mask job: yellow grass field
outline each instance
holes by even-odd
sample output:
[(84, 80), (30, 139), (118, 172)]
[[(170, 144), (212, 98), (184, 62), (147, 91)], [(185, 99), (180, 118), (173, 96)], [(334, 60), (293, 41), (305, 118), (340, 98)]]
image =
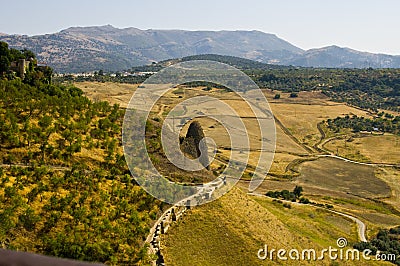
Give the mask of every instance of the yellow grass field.
[(312, 146), (320, 140), (320, 134), (317, 127), (318, 123), (329, 118), (334, 118), (348, 114), (350, 115), (354, 114), (360, 116), (370, 116), (365, 112), (343, 104), (335, 104), (327, 105), (330, 103), (326, 102), (325, 105), (292, 104), (288, 103), (271, 103), (271, 107), (274, 114), (288, 129), (298, 140), (310, 146)]
[[(312, 147), (319, 142), (322, 137), (316, 125), (321, 121), (339, 116), (354, 115), (369, 117), (370, 113), (339, 103), (332, 102), (320, 92), (301, 92), (297, 98), (290, 98), (289, 93), (267, 90), (262, 90), (269, 102), (274, 115), (281, 123), (276, 123), (276, 151), (269, 175), (256, 192), (264, 193), (270, 190), (292, 190), (297, 185), (303, 186), (304, 196), (317, 203), (332, 204), (335, 210), (351, 214), (365, 222), (367, 226), (367, 234), (370, 238), (380, 228), (387, 228), (400, 224), (400, 219), (395, 209), (400, 210), (400, 174), (398, 169), (387, 167), (377, 167), (365, 166), (331, 158), (320, 158), (316, 161), (318, 151)], [(358, 242), (355, 223), (344, 218), (314, 207), (305, 205), (298, 206), (293, 204), (290, 209), (284, 208), (281, 204), (273, 203), (272, 199), (247, 195), (242, 191), (247, 189), (248, 183), (243, 179), (231, 192), (214, 202), (192, 209), (162, 237), (162, 253), (168, 265), (259, 265), (261, 261), (257, 259), (257, 250), (266, 244), (272, 247), (311, 247), (320, 248), (335, 244), (338, 237), (346, 237), (350, 244)], [(249, 161), (250, 171), (257, 164), (260, 152), (260, 132), (257, 121), (249, 106), (233, 93), (217, 89), (205, 92), (202, 87), (186, 89), (178, 87), (165, 94), (154, 107), (152, 114), (163, 120), (175, 105), (189, 98), (205, 95), (221, 99), (235, 109), (246, 126), (249, 135), (251, 151)], [(366, 136), (344, 143), (350, 135), (342, 139), (334, 139), (325, 143), (324, 148), (345, 157), (349, 157), (354, 160), (393, 164), (400, 163), (399, 137), (386, 134), (382, 136)], [(137, 85), (98, 83), (75, 83), (89, 98), (108, 101), (126, 106)], [(213, 139), (218, 147), (217, 159), (212, 163), (212, 169), (220, 169), (231, 153), (240, 152), (230, 150), (230, 137), (221, 124), (211, 118), (194, 118), (202, 125), (205, 135)], [(293, 166), (300, 173), (288, 171), (288, 165)], [(276, 93), (281, 93), (281, 99), (272, 99)], [(182, 129), (181, 136), (186, 134), (188, 124)], [(319, 265), (331, 265), (330, 261), (323, 261)], [(366, 265), (361, 262), (353, 264), (349, 262), (345, 265)], [(267, 265), (276, 263), (268, 261), (263, 262)], [(313, 262), (306, 262), (310, 265), (317, 265)], [(313, 160), (303, 162), (298, 160)]]
[(391, 188), (391, 193), (390, 197), (383, 199), (383, 201), (388, 203), (395, 207), (399, 212), (400, 210), (400, 188), (399, 184), (400, 178), (400, 171), (396, 170), (392, 168), (386, 168), (380, 167), (376, 172), (377, 177), (381, 179), (387, 183)]
[[(189, 211), (184, 218), (173, 225), (162, 239), (162, 251), (166, 265), (280, 265), (284, 262), (275, 259), (262, 261), (257, 258), (257, 252), (267, 244), (270, 249), (301, 249), (313, 248), (317, 250), (321, 250), (330, 246), (336, 247), (336, 240), (340, 237), (344, 237), (349, 241), (349, 246), (358, 241), (355, 224), (340, 216), (309, 206), (297, 206), (293, 205), (289, 210), (278, 203), (273, 203), (271, 199), (254, 196), (250, 196), (235, 188), (226, 195), (214, 202), (201, 206)], [(283, 265), (331, 265), (331, 261), (326, 260), (317, 262), (309, 261), (286, 261)], [(345, 265), (365, 265), (363, 261), (355, 262), (348, 261)]]
[(384, 135), (374, 135), (358, 138), (354, 138), (354, 140), (350, 142), (346, 139), (338, 140), (333, 140), (329, 142), (324, 145), (325, 148), (334, 152), (338, 151), (340, 155), (347, 158), (352, 157), (360, 157), (365, 158), (365, 161), (376, 163), (396, 164), (400, 164), (400, 136), (386, 134)]
[(84, 91), (85, 95), (89, 98), (94, 101), (107, 101), (113, 104), (118, 104), (122, 107), (126, 107), (134, 92), (137, 89), (138, 85), (136, 84), (115, 83), (109, 82), (101, 83), (99, 82), (77, 82), (73, 85)]
[(343, 161), (338, 159), (330, 158), (320, 158), (320, 159), (303, 163), (301, 167), (301, 175), (298, 180), (300, 184), (306, 184), (331, 190), (349, 193), (367, 198), (378, 198), (390, 196), (390, 187), (383, 181), (375, 177), (375, 168), (371, 166), (360, 165)]
[(281, 127), (277, 126), (276, 127), (276, 152), (283, 153), (303, 154), (307, 154), (307, 151), (286, 134), (284, 132)]

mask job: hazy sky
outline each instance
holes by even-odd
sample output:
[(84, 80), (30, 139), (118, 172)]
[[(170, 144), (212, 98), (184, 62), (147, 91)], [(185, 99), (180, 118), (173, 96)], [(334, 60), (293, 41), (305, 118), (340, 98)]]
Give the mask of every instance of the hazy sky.
[(297, 46), (304, 49), (315, 48), (334, 44), (364, 51), (396, 54), (400, 55), (400, 0), (337, 0), (333, 1), (321, 0), (229, 0), (163, 0), (130, 0), (97, 1), (73, 0), (67, 1), (63, 0), (55, 1), (44, 0), (10, 1), (0, 0), (2, 7), (7, 7), (7, 11), (2, 8), (0, 12), (0, 32), (34, 35), (38, 34), (51, 33), (73, 26), (105, 25), (110, 24), (118, 28), (129, 27), (134, 27), (142, 29), (175, 29), (198, 30), (259, 30), (269, 33), (273, 33)]

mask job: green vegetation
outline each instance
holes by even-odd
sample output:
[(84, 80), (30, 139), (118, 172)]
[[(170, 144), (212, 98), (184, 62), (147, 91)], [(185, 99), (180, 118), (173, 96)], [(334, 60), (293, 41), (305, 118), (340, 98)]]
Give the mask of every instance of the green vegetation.
[[(203, 54), (201, 55), (197, 55), (189, 56), (178, 59), (165, 60), (160, 62), (157, 64), (152, 64), (152, 71), (157, 71), (163, 67), (163, 66), (168, 65), (172, 63), (176, 63), (189, 61), (194, 60), (205, 60), (216, 61), (233, 66), (239, 69), (244, 70), (260, 69), (258, 70), (277, 69), (288, 68), (290, 67), (275, 65), (267, 64), (248, 59), (232, 56), (221, 55), (213, 54)], [(143, 71), (145, 70), (149, 71), (149, 68), (137, 67), (132, 69)]]
[(291, 193), (287, 190), (277, 191), (268, 191), (266, 194), (266, 196), (273, 198), (281, 198), (285, 200), (290, 200), (294, 202), (296, 202), (297, 198), (298, 200), (302, 194), (303, 190), (304, 189), (300, 186), (296, 186)]
[(275, 94), (274, 99), (280, 99), (281, 95), (278, 93), (279, 94)]
[(93, 102), (81, 95), (84, 93), (78, 88), (51, 84), (42, 79), (35, 79), (33, 83), (6, 74), (5, 79), (12, 77), (12, 80), (0, 80), (0, 240), (1, 248), (15, 249), (75, 259), (101, 262), (113, 265), (130, 264), (137, 264), (146, 260), (146, 250), (142, 245), (152, 223), (164, 205), (139, 187), (132, 178), (124, 159), (121, 144), (121, 128), (124, 111), (117, 105), (111, 106), (106, 102)]
[(353, 247), (361, 251), (366, 249), (370, 249), (374, 255), (379, 251), (381, 258), (388, 258), (391, 256), (388, 254), (395, 254), (395, 260), (387, 260), (395, 264), (400, 266), (400, 244), (399, 240), (400, 234), (400, 226), (396, 227), (388, 230), (384, 229), (379, 230), (377, 236), (368, 242), (362, 242), (356, 243)]
[(382, 117), (382, 113), (380, 113), (380, 117), (373, 118), (373, 119), (361, 117), (355, 116), (357, 115), (351, 116), (347, 115), (344, 117), (338, 117), (334, 119), (328, 119), (326, 122), (328, 128), (337, 134), (342, 128), (350, 128), (355, 132), (366, 131), (371, 132), (375, 131), (391, 133), (396, 134), (400, 134), (400, 116), (395, 117), (389, 114), (385, 114), (385, 118)]
[(327, 204), (316, 203), (309, 200), (308, 198), (302, 197), (303, 188), (300, 186), (296, 186), (291, 193), (289, 190), (275, 191), (269, 191), (265, 194), (267, 197), (274, 198), (274, 202), (276, 202), (284, 205), (282, 207), (291, 208), (291, 207), (290, 203), (285, 203), (278, 199), (282, 199), (286, 201), (297, 202), (297, 201), (302, 204), (309, 204), (314, 205), (320, 207), (324, 207), (329, 209), (333, 209), (333, 205)]
[[(358, 240), (353, 222), (322, 209), (317, 209), (310, 206), (297, 206), (293, 204), (289, 207), (285, 207), (281, 204), (274, 204), (269, 198), (247, 195), (236, 187), (226, 195), (215, 201), (195, 208), (185, 213), (185, 217), (178, 220), (161, 239), (161, 245), (166, 265), (258, 265), (262, 264), (273, 265), (281, 263), (275, 259), (271, 261), (260, 261), (257, 257), (257, 251), (267, 243), (269, 249), (273, 248), (277, 249), (284, 248), (293, 249), (314, 248), (318, 250), (330, 245), (334, 245), (338, 237), (346, 237), (350, 243), (354, 243)], [(299, 265), (299, 261), (286, 261), (284, 265)], [(326, 260), (319, 264), (329, 265), (330, 261)], [(350, 261), (349, 265), (354, 265)]]
[(366, 109), (376, 111), (379, 109), (384, 109), (398, 111), (400, 104), (400, 69), (394, 69), (329, 69), (307, 68), (279, 68), (275, 69), (252, 69), (245, 72), (251, 76), (260, 87), (264, 87), (285, 92), (294, 92), (320, 90), (334, 101), (343, 102)]
[(345, 102), (351, 105), (374, 111), (381, 109), (399, 111), (400, 101), (400, 69), (335, 69), (313, 68), (275, 66), (261, 63), (245, 59), (213, 55), (201, 55), (197, 56), (183, 58), (182, 61), (200, 59), (214, 60), (232, 65), (242, 70), (247, 74), (262, 88), (268, 88), (285, 92), (296, 93), (302, 91), (309, 91), (320, 90), (334, 101)]
[[(42, 83), (50, 84), (53, 72), (51, 68), (46, 66), (42, 66), (38, 67), (36, 57), (34, 53), (28, 50), (24, 50), (20, 51), (14, 48), (9, 49), (8, 44), (4, 42), (0, 42), (0, 78), (5, 79), (12, 80), (18, 78), (18, 76), (22, 78), (24, 83), (32, 85), (38, 85)], [(18, 65), (20, 59), (26, 60), (29, 65), (21, 67), (24, 69), (24, 73), (19, 73)]]
[(389, 205), (382, 202), (380, 202), (376, 200), (375, 201), (367, 199), (363, 199), (343, 198), (333, 198), (332, 202), (335, 204), (344, 205), (348, 204), (361, 207), (362, 208), (368, 210), (376, 211), (380, 213), (387, 214), (397, 213), (398, 212)]
[(266, 194), (266, 196), (273, 198), (282, 198), (282, 199), (295, 202), (296, 201), (296, 197), (294, 193), (287, 190), (284, 190), (280, 191), (268, 191)]
[[(128, 72), (132, 73), (143, 72), (156, 72), (169, 65), (176, 63), (192, 60), (212, 60), (228, 64), (242, 70), (248, 75), (262, 88), (267, 88), (292, 93), (290, 97), (296, 97), (297, 93), (303, 91), (321, 91), (334, 101), (343, 102), (365, 109), (371, 110), (376, 112), (380, 109), (399, 111), (400, 101), (400, 69), (338, 69), (310, 68), (279, 66), (271, 65), (237, 57), (214, 55), (199, 55), (195, 56), (190, 56), (179, 59), (172, 59), (145, 66), (131, 68)], [(115, 76), (108, 74), (101, 75), (97, 72), (94, 76), (85, 77), (81, 76), (77, 77), (69, 76), (58, 78), (61, 81), (94, 81), (107, 82), (105, 81), (132, 83), (141, 83), (152, 74), (146, 74), (142, 76), (124, 76), (117, 72)], [(196, 82), (189, 84), (193, 86), (209, 86), (204, 82)]]
[(0, 116), (1, 139), (0, 160), (11, 166), (1, 169), (0, 179), (0, 201), (2, 207), (0, 211), (0, 242), (7, 248), (39, 252), (45, 254), (84, 260), (105, 262), (110, 264), (133, 263), (144, 258), (145, 252), (140, 248), (152, 221), (160, 210), (160, 203), (140, 189), (132, 179), (126, 165), (120, 145), (120, 133), (123, 112), (116, 106), (110, 106), (105, 102), (93, 103), (82, 95), (79, 89), (52, 85), (30, 86), (18, 80), (0, 82), (0, 105), (2, 106)]
[[(71, 86), (54, 85), (39, 68), (33, 64), (22, 79), (8, 68), (1, 72), (0, 91), (0, 164), (0, 245), (6, 248), (32, 251), (50, 255), (102, 262), (114, 265), (147, 263), (146, 250), (142, 245), (150, 226), (164, 206), (141, 190), (132, 179), (126, 165), (120, 142), (123, 112), (118, 105), (110, 106), (107, 102), (90, 101), (81, 90)], [(266, 195), (275, 198), (273, 205), (268, 198), (251, 200), (237, 191), (232, 199), (227, 198), (194, 209), (187, 219), (181, 219), (165, 239), (167, 262), (205, 265), (219, 263), (241, 264), (256, 259), (254, 253), (264, 243), (272, 244), (277, 240), (285, 239), (295, 245), (308, 246), (309, 242), (320, 244), (330, 244), (338, 237), (336, 228), (346, 223), (345, 219), (334, 217), (326, 210), (282, 201), (292, 201), (331, 209), (332, 205), (313, 202), (303, 196), (303, 188), (297, 185), (294, 190), (268, 191)], [(367, 70), (313, 69), (286, 67), (271, 67), (233, 59), (230, 63), (242, 68), (262, 87), (281, 90), (270, 95), (276, 99), (285, 94), (279, 102), (280, 110), (292, 109), (293, 105), (283, 105), (280, 101), (299, 102), (305, 98), (301, 91), (321, 91), (333, 99), (376, 111), (379, 107), (398, 111), (398, 70)], [(375, 177), (373, 168), (325, 158), (313, 162), (305, 163), (301, 168), (300, 184), (339, 193), (347, 193), (370, 198), (388, 197), (391, 188)], [(146, 126), (146, 143), (153, 165), (172, 181), (198, 183), (214, 178), (211, 171), (185, 172), (171, 164), (165, 157), (160, 142), (162, 115), (169, 110), (160, 108), (160, 112), (149, 120)], [(398, 133), (399, 117), (380, 112), (373, 119), (353, 116), (327, 120), (322, 128), (334, 131), (349, 128), (355, 131), (373, 131), (375, 127), (382, 132)], [(89, 77), (64, 76), (63, 81), (81, 80), (138, 83), (150, 76), (124, 76), (120, 73), (114, 76), (100, 71)], [(381, 213), (392, 214), (390, 209), (373, 201), (354, 203), (334, 199), (335, 204), (350, 204)], [(182, 138), (183, 149), (194, 157), (198, 156), (198, 150), (192, 150), (196, 141)], [(218, 85), (201, 82), (186, 85), (203, 86), (202, 91), (213, 93)], [(342, 108), (333, 116), (322, 116), (319, 109), (311, 113), (309, 105), (304, 105), (311, 116), (321, 116), (319, 121), (342, 114)], [(7, 60), (32, 58), (30, 52), (8, 51), (20, 55)], [(173, 92), (174, 98), (187, 97), (180, 87)], [(161, 69), (162, 63), (150, 65), (147, 71)], [(279, 234), (269, 237), (273, 230), (284, 230), (286, 235)], [(351, 236), (352, 223), (347, 223), (345, 232)], [(299, 158), (293, 165), (297, 166), (309, 158)], [(288, 124), (292, 132), (301, 126)], [(279, 154), (289, 160), (297, 160), (287, 154)], [(139, 67), (131, 71), (145, 71)], [(368, 84), (361, 88), (360, 81)], [(189, 238), (192, 245), (186, 245)], [(244, 250), (247, 245), (253, 249)], [(285, 141), (285, 149), (290, 141)], [(264, 226), (272, 221), (272, 226)], [(338, 180), (343, 183), (338, 187)]]

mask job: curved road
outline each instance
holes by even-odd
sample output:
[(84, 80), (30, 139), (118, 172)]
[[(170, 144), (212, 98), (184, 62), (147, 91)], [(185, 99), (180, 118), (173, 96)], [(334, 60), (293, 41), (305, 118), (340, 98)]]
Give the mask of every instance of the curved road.
[[(358, 236), (360, 240), (360, 241), (367, 242), (366, 235), (366, 225), (362, 221), (355, 217), (348, 214), (337, 211), (327, 209), (317, 206), (309, 204), (302, 204), (298, 202), (294, 202), (283, 200), (281, 200), (281, 201), (300, 206), (310, 206), (328, 211), (344, 217), (350, 219), (356, 223), (358, 230)], [(252, 192), (247, 194), (250, 195), (256, 196), (270, 198), (265, 195), (257, 193)]]
[(355, 217), (347, 214), (332, 210), (327, 210), (331, 212), (348, 218), (355, 222), (357, 224), (358, 232), (359, 237), (360, 241), (364, 242), (368, 242), (367, 241), (365, 234), (366, 230), (366, 225), (362, 221)]
[(354, 161), (346, 158), (330, 154), (325, 154), (323, 155), (315, 155), (318, 157), (327, 157), (334, 158), (342, 160), (346, 162), (362, 165), (371, 166), (380, 166), (389, 167), (398, 166), (397, 164), (393, 164), (375, 163), (366, 163)]

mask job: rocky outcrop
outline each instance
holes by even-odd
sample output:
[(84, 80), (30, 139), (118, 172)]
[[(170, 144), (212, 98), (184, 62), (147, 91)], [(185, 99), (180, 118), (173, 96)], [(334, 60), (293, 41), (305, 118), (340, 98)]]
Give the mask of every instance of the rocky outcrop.
[(193, 159), (199, 158), (200, 163), (209, 171), (209, 161), (207, 151), (207, 145), (205, 141), (201, 142), (201, 141), (205, 136), (202, 128), (199, 122), (193, 121), (189, 126), (186, 136), (181, 142), (181, 150), (188, 156)]

